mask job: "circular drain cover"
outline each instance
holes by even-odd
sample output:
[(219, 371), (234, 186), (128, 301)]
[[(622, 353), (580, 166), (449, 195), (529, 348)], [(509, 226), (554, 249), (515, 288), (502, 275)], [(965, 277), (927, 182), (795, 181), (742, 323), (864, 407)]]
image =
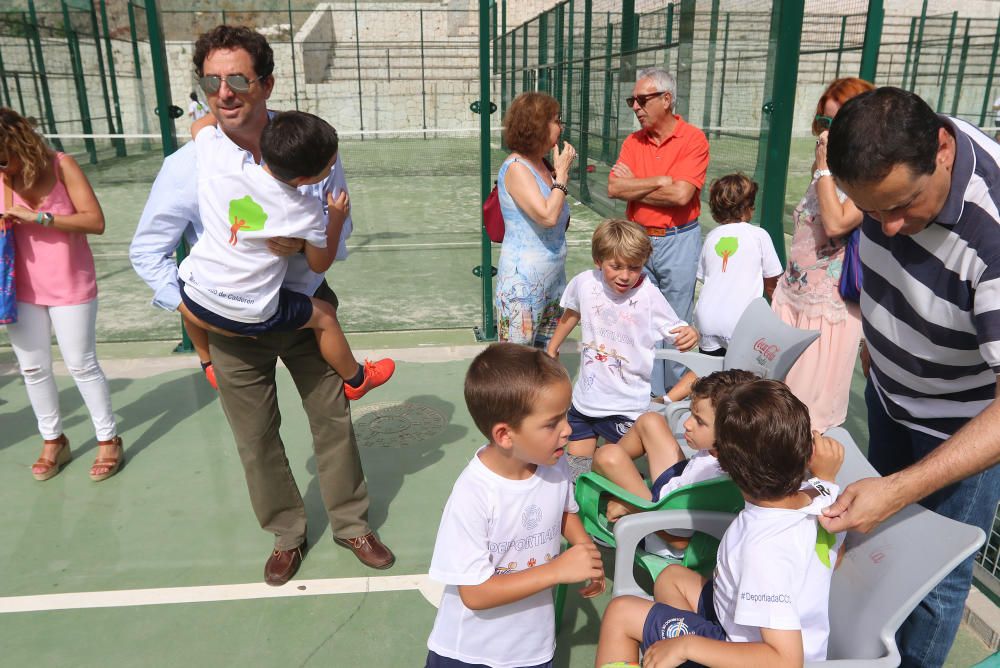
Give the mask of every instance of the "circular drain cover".
[(359, 445), (366, 447), (403, 447), (424, 440), (440, 433), (446, 425), (445, 417), (437, 411), (422, 404), (406, 402), (402, 403), (382, 402), (364, 406), (352, 412), (355, 431)]

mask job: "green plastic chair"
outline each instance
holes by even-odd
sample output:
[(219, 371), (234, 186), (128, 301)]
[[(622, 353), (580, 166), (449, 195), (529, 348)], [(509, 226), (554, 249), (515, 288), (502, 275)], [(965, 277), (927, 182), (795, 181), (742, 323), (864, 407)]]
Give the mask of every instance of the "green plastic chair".
[[(737, 513), (745, 507), (745, 500), (736, 485), (726, 476), (689, 485), (675, 490), (655, 502), (638, 497), (596, 473), (590, 472), (580, 476), (577, 481), (575, 494), (580, 510), (579, 515), (587, 532), (612, 547), (616, 547), (612, 524), (608, 522), (606, 515), (607, 502), (611, 498), (633, 506), (640, 512), (663, 510), (698, 510)], [(647, 571), (653, 579), (670, 563), (678, 563), (697, 571), (707, 573), (714, 569), (718, 541), (704, 534), (695, 533), (680, 562), (638, 549), (634, 560)]]
[[(731, 514), (739, 513), (745, 507), (745, 500), (736, 485), (726, 476), (678, 488), (656, 502), (638, 497), (596, 473), (591, 472), (582, 475), (577, 479), (575, 497), (580, 508), (579, 516), (587, 533), (614, 548), (616, 544), (613, 528), (606, 518), (606, 506), (610, 497), (633, 506), (641, 512), (661, 510), (691, 510), (714, 511)], [(680, 564), (706, 575), (710, 574), (715, 566), (719, 542), (717, 538), (705, 533), (694, 532), (681, 560), (670, 559), (637, 548), (635, 552), (635, 562), (650, 574), (654, 581), (661, 571), (673, 563)], [(556, 588), (555, 597), (556, 631), (560, 631), (567, 586), (562, 584)]]

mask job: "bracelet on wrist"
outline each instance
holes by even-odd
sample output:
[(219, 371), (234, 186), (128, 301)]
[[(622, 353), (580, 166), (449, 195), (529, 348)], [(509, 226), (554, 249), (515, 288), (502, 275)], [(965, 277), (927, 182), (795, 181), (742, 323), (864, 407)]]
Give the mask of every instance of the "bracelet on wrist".
[(568, 190), (566, 185), (557, 181), (553, 181), (552, 186), (551, 185), (552, 190), (561, 190), (564, 194), (568, 196)]

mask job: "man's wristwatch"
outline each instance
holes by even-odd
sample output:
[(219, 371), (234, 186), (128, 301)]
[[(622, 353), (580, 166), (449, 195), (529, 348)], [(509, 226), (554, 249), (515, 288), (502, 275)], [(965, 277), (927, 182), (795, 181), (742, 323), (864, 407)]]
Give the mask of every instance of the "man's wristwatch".
[(816, 169), (813, 174), (813, 180), (817, 180), (822, 177), (827, 176), (832, 176), (832, 172), (828, 169)]
[(52, 226), (54, 219), (54, 215), (49, 212), (38, 212), (36, 219), (36, 223), (45, 226)]

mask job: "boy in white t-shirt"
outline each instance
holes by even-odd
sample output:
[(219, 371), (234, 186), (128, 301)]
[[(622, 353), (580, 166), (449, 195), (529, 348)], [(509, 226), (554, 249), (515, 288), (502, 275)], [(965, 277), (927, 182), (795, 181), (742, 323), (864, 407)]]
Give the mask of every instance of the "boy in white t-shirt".
[(344, 380), (345, 395), (353, 401), (388, 380), (395, 368), (391, 358), (359, 364), (355, 359), (331, 303), (280, 287), (289, 263), (269, 250), (267, 240), (278, 237), (304, 239), (303, 250), (311, 270), (321, 274), (329, 268), (335, 255), (327, 250), (328, 230), (339, 230), (350, 209), (346, 193), (328, 194), (329, 218), (324, 214), (321, 202), (297, 189), (325, 180), (337, 156), (338, 138), (335, 129), (318, 116), (294, 111), (275, 114), (261, 135), (262, 166), (215, 127), (215, 117), (209, 114), (192, 125), (199, 170), (198, 202), (205, 231), (178, 268), (185, 325), (209, 379), (215, 386), (205, 329), (251, 337), (269, 331), (290, 331), (305, 328), (315, 329), (322, 356)]
[[(724, 534), (712, 579), (680, 566), (669, 566), (657, 579), (654, 589), (655, 602), (632, 596), (617, 597), (608, 607), (602, 622), (597, 664), (637, 660), (640, 644), (644, 652), (643, 666), (677, 666), (689, 661), (696, 665), (776, 665), (799, 666), (806, 662), (825, 660), (829, 631), (828, 608), (830, 584), (839, 549), (837, 538), (823, 529), (817, 519), (840, 491), (832, 482), (843, 461), (843, 446), (810, 430), (809, 410), (780, 381), (758, 380), (735, 388), (716, 408), (716, 446), (721, 466), (743, 492), (747, 504)], [(805, 482), (808, 467), (815, 477)]]
[(643, 228), (635, 222), (616, 219), (602, 222), (595, 230), (592, 240), (592, 255), (596, 268), (577, 275), (569, 283), (561, 299), (564, 312), (547, 347), (548, 354), (556, 358), (563, 342), (577, 324), (581, 324), (581, 361), (578, 379), (574, 387), (569, 417), (572, 428), (569, 451), (575, 476), (588, 469), (600, 436), (606, 443), (618, 443), (650, 403), (650, 382), (656, 342), (665, 339), (684, 352), (698, 344), (698, 332), (677, 316), (657, 287), (648, 280), (642, 270), (653, 249)]
[[(677, 488), (723, 476), (715, 451), (715, 407), (736, 387), (758, 379), (752, 372), (734, 369), (716, 372), (697, 380), (691, 390), (691, 414), (684, 424), (686, 444), (697, 451), (690, 459), (686, 459), (664, 417), (658, 413), (648, 412), (641, 415), (630, 430), (617, 444), (607, 444), (596, 451), (593, 470), (635, 495), (656, 502)], [(660, 532), (646, 539), (645, 549), (663, 556), (680, 557), (688, 542), (687, 535)], [(608, 499), (606, 518), (612, 523), (624, 515), (636, 511), (634, 507), (614, 499)], [(647, 486), (634, 461), (645, 454), (653, 485)]]
[[(542, 351), (518, 344), (500, 343), (491, 345), (474, 359), (465, 378), (465, 398), (470, 415), (489, 443), (479, 449), (456, 482), (441, 518), (429, 574), (446, 587), (428, 643), (427, 668), (486, 666), (493, 668), (550, 667), (556, 643), (552, 586), (589, 581), (581, 593), (590, 598), (605, 590), (601, 556), (580, 522), (566, 465), (561, 459), (570, 431), (566, 416), (572, 390), (565, 369)], [(565, 536), (572, 547), (560, 555), (561, 537)]]
[(724, 356), (737, 321), (749, 303), (764, 294), (770, 297), (783, 270), (770, 237), (766, 231), (748, 222), (753, 214), (758, 185), (745, 175), (738, 173), (719, 177), (711, 183), (709, 202), (713, 218), (720, 224), (705, 237), (698, 267), (697, 278), (703, 285), (696, 305), (694, 319), (701, 336), (700, 349), (707, 354)]

